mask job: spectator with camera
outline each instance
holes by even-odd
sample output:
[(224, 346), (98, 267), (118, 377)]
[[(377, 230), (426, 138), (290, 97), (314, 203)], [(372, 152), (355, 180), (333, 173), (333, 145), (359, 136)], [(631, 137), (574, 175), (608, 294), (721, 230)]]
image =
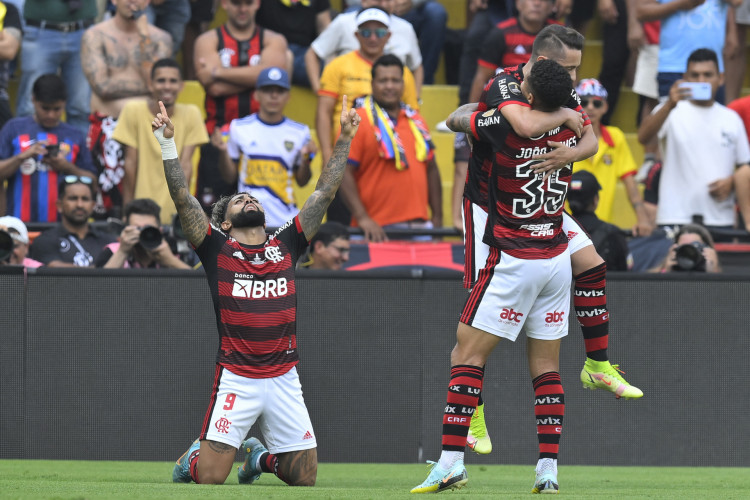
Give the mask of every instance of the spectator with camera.
[(62, 78), (55, 74), (44, 74), (34, 82), (32, 93), (33, 115), (17, 117), (10, 120), (0, 129), (0, 182), (8, 180), (6, 213), (27, 222), (53, 222), (57, 220), (56, 206), (58, 187), (63, 176), (84, 177), (93, 183), (95, 172), (83, 132), (61, 120), (68, 94)]
[(695, 215), (701, 216), (707, 228), (727, 229), (733, 227), (735, 222), (734, 177), (736, 169), (746, 167), (750, 161), (750, 148), (744, 126), (738, 114), (715, 101), (716, 93), (722, 81), (716, 52), (709, 49), (698, 49), (690, 54), (683, 79), (676, 81), (670, 89), (668, 99), (655, 108), (654, 112), (643, 120), (638, 132), (638, 140), (645, 145), (654, 137), (658, 137), (663, 157), (659, 189), (656, 223), (660, 226), (677, 226), (690, 223)]
[(660, 270), (661, 272), (684, 271), (689, 271), (713, 273), (721, 273), (719, 258), (714, 246), (714, 241), (709, 231), (703, 226), (696, 224), (688, 224), (681, 227), (674, 237), (674, 244), (671, 248)]
[(42, 263), (27, 257), (29, 246), (29, 238), (28, 231), (24, 223), (20, 219), (10, 216), (0, 217), (0, 266), (9, 265), (23, 266), (27, 268), (37, 268), (43, 265)]
[(56, 207), (60, 214), (60, 224), (44, 232), (35, 239), (31, 247), (31, 257), (50, 267), (91, 267), (105, 246), (116, 239), (110, 234), (95, 229), (88, 223), (94, 212), (95, 198), (94, 180), (89, 177), (68, 175), (63, 178), (58, 190)]
[(95, 266), (112, 269), (125, 268), (161, 268), (192, 269), (173, 253), (169, 244), (163, 235), (160, 226), (160, 207), (151, 199), (143, 198), (130, 201), (124, 208), (124, 220), (125, 226), (119, 236), (119, 241), (108, 244), (96, 260)]

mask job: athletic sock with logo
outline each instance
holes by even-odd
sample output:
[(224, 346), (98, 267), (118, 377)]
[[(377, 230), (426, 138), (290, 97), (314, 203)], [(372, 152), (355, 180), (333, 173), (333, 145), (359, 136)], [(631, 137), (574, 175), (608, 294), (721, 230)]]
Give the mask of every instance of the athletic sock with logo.
[(278, 467), (279, 467), (278, 458), (275, 454), (270, 454), (270, 452), (264, 452), (259, 456), (258, 461), (257, 467), (263, 472), (272, 473), (278, 477), (284, 482), (284, 478), (279, 474)]
[(564, 414), (564, 393), (559, 372), (546, 372), (532, 380), (535, 394), (535, 411), (538, 441), (539, 445), (539, 459), (548, 458), (557, 459)]
[(483, 367), (464, 365), (456, 365), (451, 368), (451, 377), (447, 394), (447, 401), (443, 421), (442, 451), (439, 463), (440, 467), (446, 469), (451, 467), (458, 461), (462, 461), (472, 415), (476, 409), (482, 386), (483, 376)]
[(196, 449), (198, 450), (193, 451), (188, 458), (189, 469), (190, 475), (192, 479), (195, 483), (200, 484), (197, 469), (198, 461), (200, 453), (200, 449)]
[(603, 263), (598, 266), (587, 270), (575, 277), (574, 297), (573, 301), (577, 319), (581, 327), (584, 340), (587, 357), (596, 361), (608, 361), (607, 355), (609, 315), (606, 304), (606, 265)]

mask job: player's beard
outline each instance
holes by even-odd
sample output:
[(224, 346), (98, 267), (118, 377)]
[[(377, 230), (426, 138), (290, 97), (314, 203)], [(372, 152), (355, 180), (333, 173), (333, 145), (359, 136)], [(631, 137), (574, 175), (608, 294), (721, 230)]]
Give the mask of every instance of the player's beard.
[(230, 221), (235, 228), (264, 226), (266, 221), (265, 217), (265, 213), (259, 210), (253, 211), (243, 211), (232, 215)]

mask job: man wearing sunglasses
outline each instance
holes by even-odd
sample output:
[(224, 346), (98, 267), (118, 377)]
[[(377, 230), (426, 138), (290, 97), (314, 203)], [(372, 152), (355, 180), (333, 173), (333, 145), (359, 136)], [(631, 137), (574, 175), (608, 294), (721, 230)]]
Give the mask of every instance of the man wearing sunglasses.
[(649, 236), (655, 227), (646, 209), (635, 179), (638, 169), (623, 132), (617, 127), (603, 125), (602, 118), (608, 111), (608, 92), (598, 80), (592, 78), (582, 80), (575, 89), (581, 100), (581, 105), (591, 121), (593, 130), (598, 140), (598, 152), (593, 156), (575, 163), (574, 172), (585, 170), (593, 174), (601, 187), (599, 194), (599, 202), (595, 212), (597, 217), (605, 222), (612, 223), (614, 201), (617, 183), (622, 182), (637, 218), (637, 223), (632, 232), (637, 236)]
[(82, 177), (74, 175), (65, 175), (59, 186), (56, 206), (61, 215), (60, 224), (44, 232), (35, 239), (31, 247), (31, 257), (50, 267), (92, 267), (96, 259), (107, 245), (115, 241), (115, 237), (111, 234), (99, 231), (90, 226), (89, 221), (94, 211), (95, 197), (94, 181), (89, 177)]
[(58, 186), (63, 176), (70, 175), (94, 179), (95, 171), (84, 135), (81, 131), (61, 120), (67, 97), (66, 86), (60, 76), (53, 74), (46, 74), (39, 77), (34, 83), (32, 90), (33, 116), (15, 117), (7, 122), (0, 131), (0, 182), (8, 180), (6, 213), (27, 222), (53, 222), (58, 220), (57, 208)]

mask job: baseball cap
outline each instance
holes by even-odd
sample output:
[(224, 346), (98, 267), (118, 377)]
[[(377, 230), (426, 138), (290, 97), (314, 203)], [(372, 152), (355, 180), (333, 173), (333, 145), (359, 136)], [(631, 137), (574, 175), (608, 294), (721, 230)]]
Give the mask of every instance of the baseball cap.
[(383, 10), (378, 8), (369, 8), (361, 11), (356, 17), (357, 28), (368, 21), (376, 21), (382, 24), (388, 28), (390, 24), (390, 15)]
[(255, 87), (260, 88), (270, 86), (277, 86), (288, 90), (290, 87), (289, 78), (287, 73), (284, 69), (277, 67), (270, 67), (262, 70), (257, 78)]
[(601, 98), (606, 100), (608, 97), (608, 92), (598, 80), (593, 78), (581, 80), (575, 89), (577, 94), (581, 97), (588, 96)]
[(593, 174), (587, 171), (578, 171), (573, 174), (570, 183), (568, 196), (571, 202), (576, 201), (580, 202), (584, 205), (588, 205), (598, 193), (601, 187), (596, 178)]
[(25, 244), (29, 243), (28, 231), (24, 223), (19, 219), (15, 217), (9, 216), (0, 217), (0, 227), (5, 227), (14, 230), (18, 235), (10, 233), (12, 237)]

